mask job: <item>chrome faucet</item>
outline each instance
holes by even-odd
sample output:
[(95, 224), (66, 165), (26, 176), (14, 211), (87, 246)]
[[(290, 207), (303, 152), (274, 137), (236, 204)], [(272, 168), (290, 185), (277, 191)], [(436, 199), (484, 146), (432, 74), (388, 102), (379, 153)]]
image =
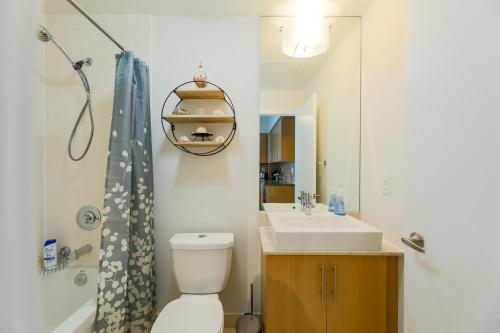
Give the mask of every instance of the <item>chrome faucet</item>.
[(316, 207), (315, 206), (314, 199), (314, 195), (310, 193), (306, 193), (305, 198), (305, 202), (304, 209), (305, 213), (307, 216), (311, 216), (312, 214), (312, 208)]
[(297, 199), (301, 200), (300, 201), (301, 211), (304, 211), (305, 209), (306, 193), (305, 191), (301, 190), (300, 193), (299, 197)]
[(92, 251), (92, 247), (89, 243), (73, 251), (68, 247), (66, 246), (61, 248), (60, 252), (59, 250), (59, 254), (63, 259), (64, 260), (69, 261), (78, 260), (81, 256), (89, 253)]

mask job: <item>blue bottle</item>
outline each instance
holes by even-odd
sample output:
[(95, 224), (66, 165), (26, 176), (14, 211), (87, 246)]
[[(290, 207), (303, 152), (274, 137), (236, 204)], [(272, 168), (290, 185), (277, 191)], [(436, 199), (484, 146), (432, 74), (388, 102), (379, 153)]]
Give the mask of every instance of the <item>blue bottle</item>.
[(334, 213), (339, 216), (344, 216), (346, 215), (345, 208), (344, 200), (343, 187), (339, 187), (337, 193), (336, 197)]
[(336, 200), (337, 200), (336, 195), (336, 189), (335, 187), (331, 187), (330, 189), (330, 193), (328, 211), (331, 212), (335, 212)]

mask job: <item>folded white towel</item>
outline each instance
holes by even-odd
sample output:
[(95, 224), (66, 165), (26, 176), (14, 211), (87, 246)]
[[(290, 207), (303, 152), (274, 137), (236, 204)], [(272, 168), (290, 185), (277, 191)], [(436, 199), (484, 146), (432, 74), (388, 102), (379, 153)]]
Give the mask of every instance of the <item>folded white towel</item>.
[(218, 109), (214, 110), (214, 115), (219, 116), (223, 116), (224, 114), (224, 112)]
[(218, 143), (223, 143), (225, 140), (226, 139), (222, 136), (218, 136), (215, 138), (215, 142)]
[(188, 142), (190, 141), (188, 137), (186, 136), (181, 136), (179, 139), (180, 142)]

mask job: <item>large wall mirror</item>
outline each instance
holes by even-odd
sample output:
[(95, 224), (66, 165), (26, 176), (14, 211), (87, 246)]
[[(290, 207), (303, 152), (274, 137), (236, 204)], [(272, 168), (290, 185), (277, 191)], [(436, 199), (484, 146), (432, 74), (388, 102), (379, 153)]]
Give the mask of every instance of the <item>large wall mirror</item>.
[[(361, 17), (327, 17), (327, 27), (321, 31), (321, 38), (327, 39), (320, 47), (327, 50), (317, 56), (299, 58), (301, 49), (290, 49), (290, 31), (286, 31), (293, 23), (293, 18), (285, 17), (263, 17), (260, 24), (261, 34), (260, 56), (261, 64), (260, 150), (260, 203), (272, 202), (277, 203), (289, 203), (297, 201), (298, 193), (302, 190), (317, 194), (317, 202), (328, 204), (330, 195), (335, 192), (342, 192), (345, 200), (346, 210), (355, 212), (360, 210), (360, 142), (361, 76)], [(284, 53), (299, 52), (291, 56)]]

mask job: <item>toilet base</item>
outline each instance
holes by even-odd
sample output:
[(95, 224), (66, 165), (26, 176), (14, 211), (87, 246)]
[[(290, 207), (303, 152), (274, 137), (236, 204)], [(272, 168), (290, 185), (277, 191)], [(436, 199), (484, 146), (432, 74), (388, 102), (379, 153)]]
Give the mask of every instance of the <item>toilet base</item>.
[(202, 295), (184, 294), (182, 296), (168, 304), (160, 313), (153, 326), (151, 333), (222, 333), (224, 325), (224, 314), (222, 304), (219, 299), (217, 294), (206, 294)]

